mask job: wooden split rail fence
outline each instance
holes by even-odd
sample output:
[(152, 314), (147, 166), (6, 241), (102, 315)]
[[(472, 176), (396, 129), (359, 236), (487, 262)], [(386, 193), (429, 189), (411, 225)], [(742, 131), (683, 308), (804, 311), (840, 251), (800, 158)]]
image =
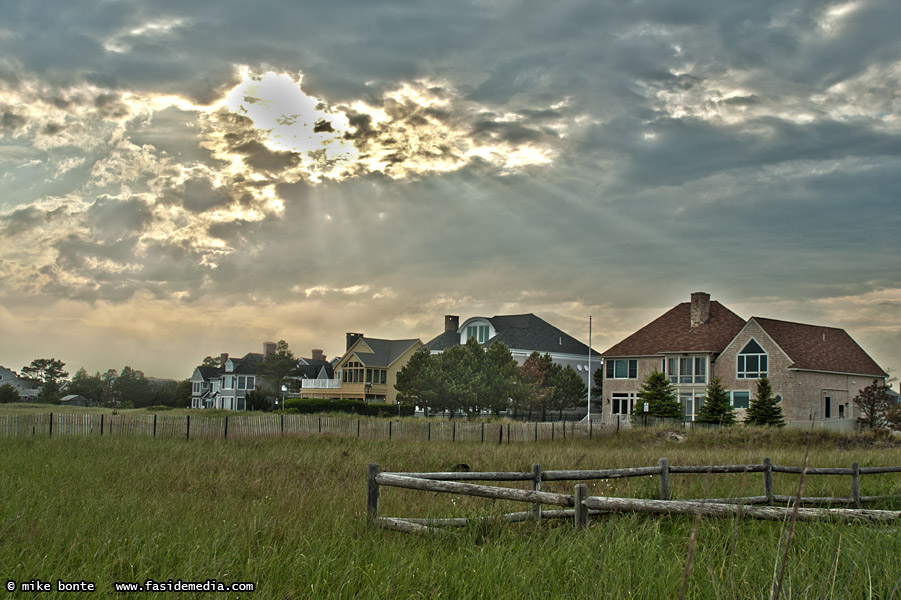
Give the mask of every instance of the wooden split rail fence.
[[(860, 477), (867, 474), (901, 473), (901, 466), (861, 467), (855, 461), (850, 468), (801, 467), (774, 465), (768, 457), (760, 465), (685, 466), (669, 465), (668, 459), (661, 458), (657, 466), (596, 470), (542, 470), (540, 464), (533, 464), (532, 472), (442, 472), (424, 473), (382, 472), (376, 463), (369, 464), (367, 478), (367, 521), (373, 525), (406, 532), (427, 532), (436, 527), (459, 527), (484, 519), (509, 522), (550, 518), (573, 518), (577, 530), (586, 527), (589, 514), (616, 512), (638, 512), (662, 514), (685, 514), (723, 517), (740, 514), (757, 519), (772, 520), (786, 519), (794, 513), (799, 520), (816, 520), (890, 522), (901, 520), (901, 511), (861, 509), (862, 503), (901, 497), (901, 493), (868, 497), (860, 495)], [(469, 518), (408, 518), (379, 516), (380, 486), (473, 496), (530, 503), (531, 510), (489, 517)], [(714, 474), (763, 473), (763, 496), (683, 500), (671, 500), (670, 473)], [(626, 498), (589, 496), (586, 483), (576, 484), (572, 495), (541, 491), (542, 481), (577, 481), (613, 479), (659, 475), (659, 499)], [(801, 497), (797, 507), (776, 504), (794, 505), (798, 497), (774, 494), (773, 472), (803, 475), (837, 475), (850, 477), (850, 497)], [(473, 481), (522, 481), (531, 483), (531, 489), (525, 489), (477, 484)], [(801, 508), (806, 504), (848, 504), (855, 508)], [(542, 505), (559, 506), (563, 509), (543, 510)]]
[(361, 419), (345, 416), (320, 416), (297, 414), (236, 415), (231, 417), (180, 416), (160, 414), (93, 414), (50, 413), (42, 414), (0, 415), (0, 437), (45, 436), (115, 436), (124, 437), (203, 438), (210, 439), (271, 437), (283, 435), (315, 435), (320, 434), (367, 439), (500, 443), (585, 439), (616, 433), (616, 426), (577, 422), (499, 423), (456, 421)]

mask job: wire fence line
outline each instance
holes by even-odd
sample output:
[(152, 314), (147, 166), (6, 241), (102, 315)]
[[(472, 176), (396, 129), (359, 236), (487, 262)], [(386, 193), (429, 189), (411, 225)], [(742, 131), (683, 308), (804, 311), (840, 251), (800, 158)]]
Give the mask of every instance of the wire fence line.
[(325, 435), (377, 440), (441, 441), (483, 443), (535, 442), (590, 438), (615, 434), (619, 429), (618, 424), (600, 424), (596, 422), (474, 422), (458, 420), (439, 421), (406, 419), (402, 420), (363, 419), (346, 416), (322, 416), (298, 414), (273, 414), (224, 417), (182, 416), (155, 414), (147, 415), (47, 413), (20, 415), (0, 415), (0, 438), (19, 437), (79, 437), (106, 436), (139, 438), (196, 439), (245, 439), (287, 436)]

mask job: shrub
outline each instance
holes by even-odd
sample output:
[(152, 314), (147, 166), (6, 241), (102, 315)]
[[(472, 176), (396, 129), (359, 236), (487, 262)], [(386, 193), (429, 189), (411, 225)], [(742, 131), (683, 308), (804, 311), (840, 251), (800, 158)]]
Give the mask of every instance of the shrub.
[(352, 399), (318, 399), (290, 398), (285, 401), (286, 410), (295, 410), (300, 413), (331, 412), (342, 412), (362, 415), (391, 417), (398, 416), (412, 416), (416, 408), (411, 404), (397, 404), (369, 403)]

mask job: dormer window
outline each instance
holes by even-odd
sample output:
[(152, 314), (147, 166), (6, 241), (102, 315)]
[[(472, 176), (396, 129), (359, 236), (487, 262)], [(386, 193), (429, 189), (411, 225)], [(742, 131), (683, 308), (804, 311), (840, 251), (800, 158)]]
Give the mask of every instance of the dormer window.
[(739, 354), (737, 358), (737, 378), (742, 379), (758, 379), (767, 376), (768, 368), (768, 357), (766, 353), (758, 343), (752, 338)]
[(225, 372), (233, 372), (234, 370), (234, 366), (233, 362), (229, 359), (225, 364)]
[(482, 343), (487, 342), (489, 338), (489, 325), (472, 325), (467, 327), (466, 334), (467, 342), (469, 338), (475, 338), (477, 342)]

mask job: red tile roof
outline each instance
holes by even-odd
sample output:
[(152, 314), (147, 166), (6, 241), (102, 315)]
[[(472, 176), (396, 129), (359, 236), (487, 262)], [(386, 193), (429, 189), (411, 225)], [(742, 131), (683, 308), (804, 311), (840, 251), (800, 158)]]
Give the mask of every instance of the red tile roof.
[(888, 376), (871, 357), (843, 329), (782, 321), (758, 317), (752, 317), (786, 353), (793, 362), (790, 368), (885, 377)]
[(603, 353), (603, 356), (652, 356), (667, 352), (721, 352), (744, 326), (746, 322), (717, 301), (710, 301), (710, 320), (694, 329), (690, 329), (691, 303), (687, 302), (680, 304)]

